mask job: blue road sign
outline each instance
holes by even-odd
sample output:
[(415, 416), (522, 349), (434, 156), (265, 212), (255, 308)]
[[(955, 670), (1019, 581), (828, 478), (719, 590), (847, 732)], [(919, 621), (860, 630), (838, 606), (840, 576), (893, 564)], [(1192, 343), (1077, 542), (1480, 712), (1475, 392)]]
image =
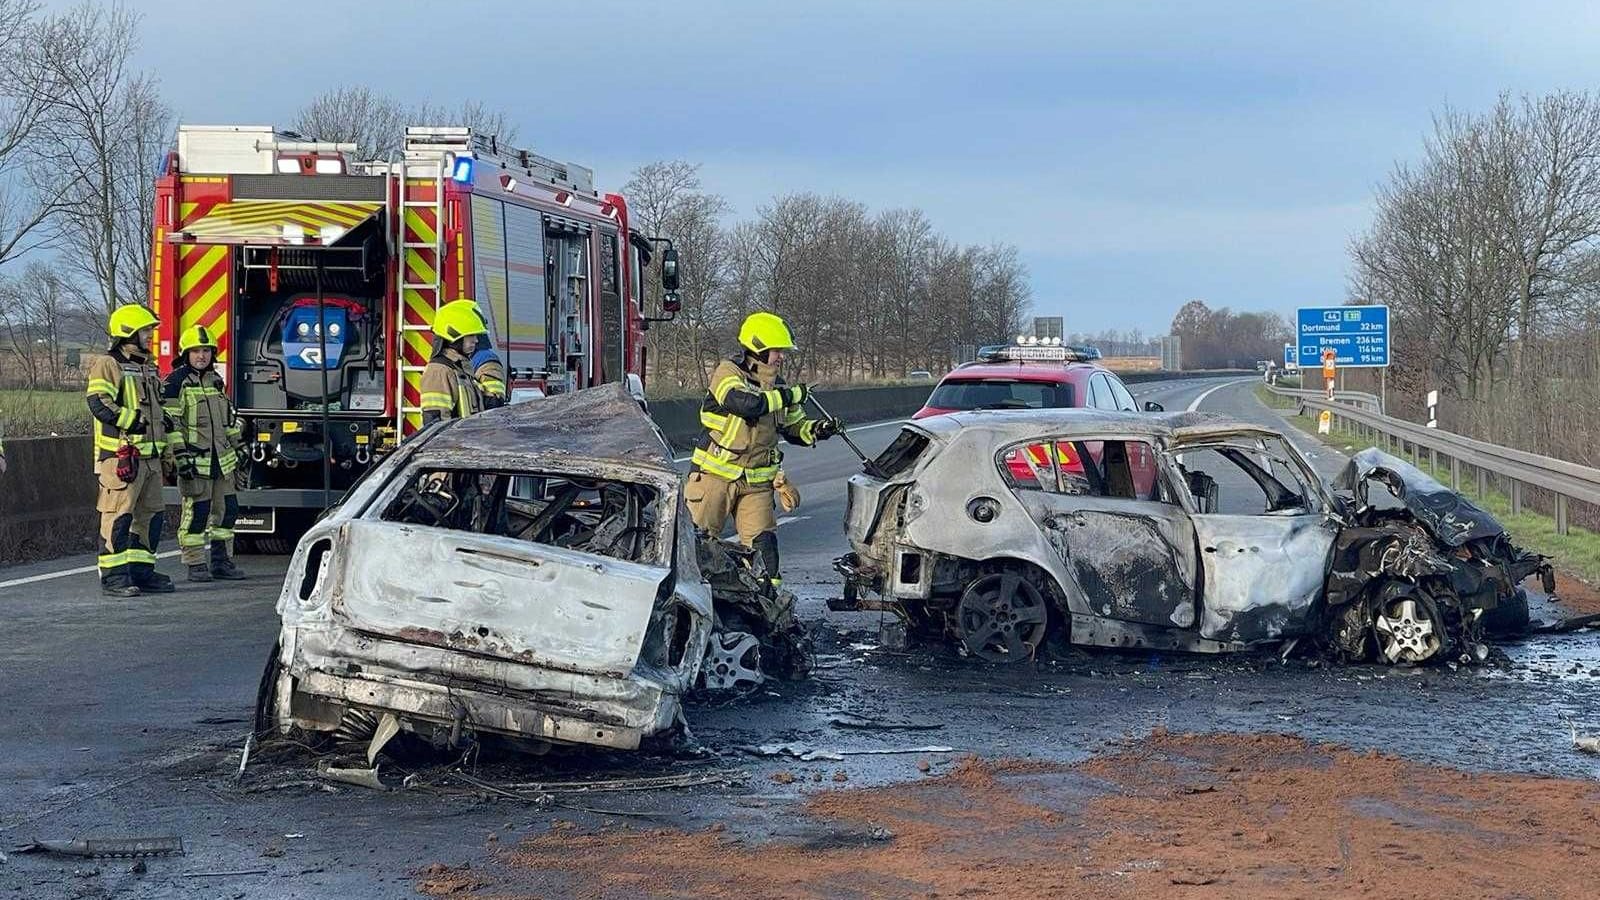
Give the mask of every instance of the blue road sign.
[(1298, 363), (1303, 368), (1320, 367), (1324, 348), (1332, 348), (1335, 352), (1336, 366), (1346, 368), (1369, 367), (1386, 367), (1390, 364), (1389, 349), (1389, 311), (1387, 306), (1369, 305), (1320, 308), (1300, 308), (1297, 313)]
[(1283, 350), (1283, 363), (1285, 367), (1298, 364), (1298, 359), (1295, 345), (1291, 344), (1285, 344)]

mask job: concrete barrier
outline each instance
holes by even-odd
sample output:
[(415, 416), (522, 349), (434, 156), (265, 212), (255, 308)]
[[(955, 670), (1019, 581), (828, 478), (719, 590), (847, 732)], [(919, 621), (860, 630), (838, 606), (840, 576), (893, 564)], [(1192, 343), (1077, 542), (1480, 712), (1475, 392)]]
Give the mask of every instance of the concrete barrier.
[(99, 520), (94, 508), (98, 491), (92, 469), (92, 439), (86, 435), (11, 439), (5, 442), (8, 471), (0, 477), (0, 566), (94, 549)]
[[(850, 424), (861, 424), (909, 416), (924, 405), (934, 385), (928, 383), (919, 385), (851, 388), (818, 391), (817, 396), (832, 414)], [(693, 447), (703, 430), (699, 423), (700, 399), (651, 401), (650, 414), (675, 450), (685, 451)]]

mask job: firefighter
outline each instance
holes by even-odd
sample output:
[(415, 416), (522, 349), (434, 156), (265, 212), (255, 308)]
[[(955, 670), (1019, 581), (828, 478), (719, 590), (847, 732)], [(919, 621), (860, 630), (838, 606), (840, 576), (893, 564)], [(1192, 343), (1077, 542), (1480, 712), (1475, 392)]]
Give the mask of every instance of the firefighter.
[(138, 305), (123, 305), (111, 314), (108, 325), (110, 344), (108, 355), (95, 358), (87, 373), (87, 405), (94, 419), (95, 470), (99, 484), (97, 508), (101, 516), (99, 566), (103, 593), (116, 597), (133, 597), (145, 592), (170, 592), (176, 588), (169, 578), (154, 570), (165, 510), (161, 492), (163, 469), (171, 464), (167, 443), (169, 426), (160, 404), (161, 380), (149, 356), (150, 339), (159, 319), (148, 309)]
[(482, 344), (473, 354), (468, 364), (478, 384), (483, 398), (484, 408), (489, 409), (497, 408), (506, 404), (508, 395), (503, 364), (486, 339), (480, 339)]
[(700, 418), (706, 432), (693, 453), (684, 495), (697, 528), (715, 540), (731, 515), (741, 543), (759, 552), (774, 590), (781, 585), (774, 505), (774, 483), (782, 456), (777, 446), (780, 435), (791, 444), (810, 446), (839, 432), (841, 423), (833, 419), (808, 419), (802, 409), (809, 390), (803, 385), (786, 385), (778, 373), (785, 352), (796, 348), (790, 332), (781, 317), (761, 311), (746, 317), (738, 334), (743, 353), (720, 363), (712, 373), (709, 391), (702, 403)]
[(486, 343), (488, 331), (487, 324), (473, 300), (460, 298), (437, 309), (432, 326), (434, 336), (432, 356), (421, 377), (421, 404), (424, 428), (442, 419), (463, 418), (481, 411), (485, 408), (482, 389), (468, 366), (480, 343)]
[(235, 411), (224, 391), (224, 382), (213, 366), (218, 345), (210, 328), (192, 326), (179, 337), (179, 360), (164, 382), (163, 407), (174, 424), (169, 442), (175, 459), (182, 505), (178, 542), (190, 582), (209, 582), (215, 579), (238, 580), (248, 577), (233, 563), (233, 525), (239, 510), (233, 476), (243, 457), (241, 428)]

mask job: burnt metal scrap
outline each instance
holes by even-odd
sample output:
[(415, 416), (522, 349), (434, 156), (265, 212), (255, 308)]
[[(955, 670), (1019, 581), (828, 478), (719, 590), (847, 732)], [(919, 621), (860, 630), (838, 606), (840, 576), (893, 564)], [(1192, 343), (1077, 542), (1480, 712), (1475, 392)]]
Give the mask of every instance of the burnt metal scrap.
[(282, 627), (258, 697), (258, 728), (341, 742), (369, 742), (368, 765), (391, 738), (458, 751), (488, 740), (535, 752), (562, 745), (633, 749), (648, 737), (673, 731), (682, 720), (682, 698), (698, 686), (742, 687), (769, 677), (799, 677), (810, 665), (804, 634), (793, 618), (793, 596), (764, 589), (748, 555), (697, 535), (682, 503), (679, 475), (657, 427), (623, 387), (610, 386), (504, 408), (431, 428), (393, 453), (305, 535), (292, 558), (278, 604)]
[(1328, 575), (1326, 600), (1332, 649), (1345, 658), (1366, 659), (1376, 654), (1386, 662), (1420, 662), (1437, 657), (1471, 661), (1487, 657), (1486, 635), (1523, 631), (1528, 625), (1527, 600), (1519, 584), (1537, 573), (1546, 591), (1554, 591), (1553, 572), (1546, 558), (1516, 547), (1494, 517), (1406, 461), (1373, 448), (1355, 454), (1334, 484), (1342, 496), (1346, 525), (1335, 544)]
[(958, 413), (910, 423), (868, 471), (850, 479), (846, 525), (852, 551), (835, 563), (845, 581), (844, 596), (832, 608), (893, 612), (883, 640), (896, 645), (919, 639), (951, 642), (964, 653), (1000, 663), (1032, 659), (1049, 643), (1226, 653), (1271, 644), (1326, 648), (1341, 658), (1401, 664), (1485, 658), (1484, 635), (1527, 626), (1526, 599), (1518, 584), (1533, 573), (1551, 579), (1548, 562), (1513, 545), (1493, 517), (1408, 464), (1375, 450), (1356, 455), (1337, 492), (1329, 490), (1302, 454), (1278, 430), (1204, 414), (1140, 415), (1087, 409)]

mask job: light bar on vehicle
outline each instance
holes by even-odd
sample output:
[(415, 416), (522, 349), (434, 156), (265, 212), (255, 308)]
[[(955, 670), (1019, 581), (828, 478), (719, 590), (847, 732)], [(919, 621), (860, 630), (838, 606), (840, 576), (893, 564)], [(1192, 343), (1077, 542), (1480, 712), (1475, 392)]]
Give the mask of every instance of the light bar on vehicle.
[(1013, 346), (1004, 348), (996, 352), (994, 356), (1001, 359), (1049, 361), (1066, 361), (1070, 358), (1067, 349), (1059, 346), (1035, 346)]

